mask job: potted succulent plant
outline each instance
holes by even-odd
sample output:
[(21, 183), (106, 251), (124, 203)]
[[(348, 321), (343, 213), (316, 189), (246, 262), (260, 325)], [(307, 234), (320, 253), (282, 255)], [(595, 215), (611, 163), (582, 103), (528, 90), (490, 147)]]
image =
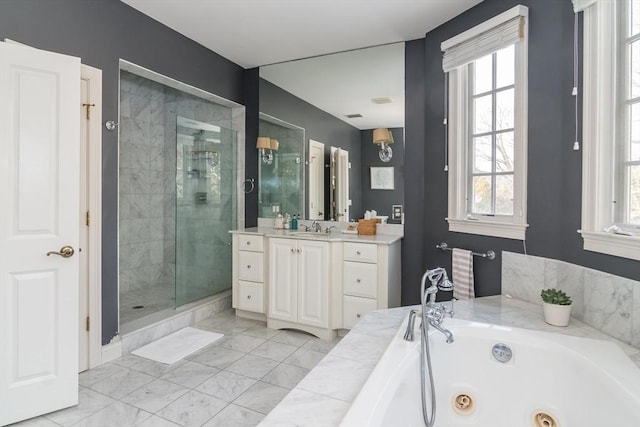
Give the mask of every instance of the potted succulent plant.
[(564, 291), (555, 289), (546, 289), (541, 291), (541, 297), (543, 301), (543, 309), (545, 322), (555, 326), (567, 326), (569, 322), (572, 302), (571, 299)]

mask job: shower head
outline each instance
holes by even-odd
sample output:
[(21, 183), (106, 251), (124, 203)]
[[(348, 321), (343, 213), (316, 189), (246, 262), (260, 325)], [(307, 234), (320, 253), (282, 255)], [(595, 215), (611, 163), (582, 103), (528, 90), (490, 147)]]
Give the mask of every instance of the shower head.
[(446, 272), (445, 270), (444, 275), (442, 280), (438, 286), (439, 289), (445, 291), (449, 291), (453, 290), (454, 286), (454, 284), (448, 277)]

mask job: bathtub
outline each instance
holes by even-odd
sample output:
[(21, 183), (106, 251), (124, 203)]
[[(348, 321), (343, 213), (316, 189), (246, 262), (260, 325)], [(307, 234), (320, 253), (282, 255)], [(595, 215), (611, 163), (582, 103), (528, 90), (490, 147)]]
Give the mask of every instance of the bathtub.
[[(454, 333), (455, 343), (447, 344), (443, 335), (432, 328), (429, 333), (437, 404), (435, 427), (477, 426), (482, 427), (640, 427), (640, 369), (613, 343), (603, 341), (446, 318), (443, 325)], [(406, 318), (342, 421), (341, 426), (423, 426), (420, 385), (420, 335), (418, 318), (414, 343), (402, 340)], [(498, 343), (508, 344), (514, 355), (507, 363), (498, 362), (492, 355), (492, 347)]]

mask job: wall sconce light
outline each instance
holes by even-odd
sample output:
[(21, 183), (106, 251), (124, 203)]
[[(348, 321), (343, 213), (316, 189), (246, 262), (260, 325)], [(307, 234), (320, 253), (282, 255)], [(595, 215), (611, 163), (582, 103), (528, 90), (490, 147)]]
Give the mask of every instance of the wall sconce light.
[(269, 139), (268, 137), (258, 137), (257, 140), (256, 148), (260, 151), (260, 155), (263, 163), (269, 165), (273, 163), (272, 145), (271, 141), (278, 141)]
[(379, 158), (383, 162), (389, 162), (392, 157), (392, 150), (390, 146), (394, 141), (392, 133), (386, 128), (378, 128), (373, 131), (373, 144), (380, 144)]

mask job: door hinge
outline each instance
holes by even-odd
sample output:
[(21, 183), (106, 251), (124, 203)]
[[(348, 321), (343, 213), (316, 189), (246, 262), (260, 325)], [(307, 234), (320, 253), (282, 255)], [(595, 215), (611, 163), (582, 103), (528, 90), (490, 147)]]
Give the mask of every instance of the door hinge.
[(88, 210), (86, 213), (86, 225), (89, 226), (90, 224), (90, 213)]
[(88, 315), (86, 318), (86, 331), (90, 331), (90, 318)]
[(95, 104), (93, 103), (84, 103), (83, 102), (82, 107), (86, 108), (86, 120), (90, 120), (90, 108), (95, 106)]

